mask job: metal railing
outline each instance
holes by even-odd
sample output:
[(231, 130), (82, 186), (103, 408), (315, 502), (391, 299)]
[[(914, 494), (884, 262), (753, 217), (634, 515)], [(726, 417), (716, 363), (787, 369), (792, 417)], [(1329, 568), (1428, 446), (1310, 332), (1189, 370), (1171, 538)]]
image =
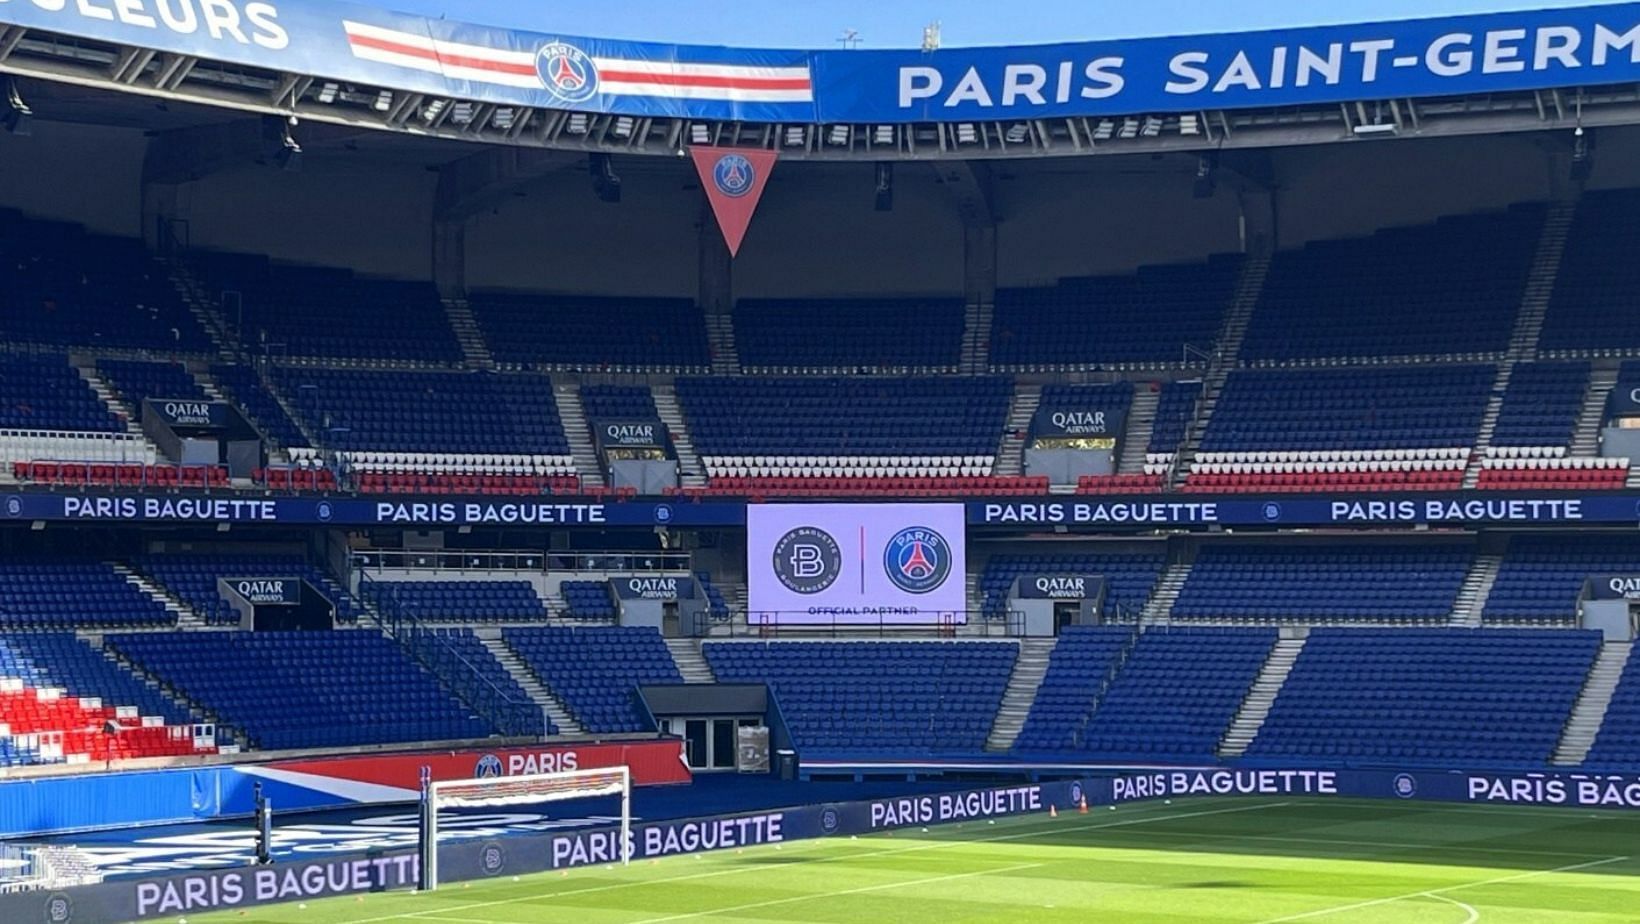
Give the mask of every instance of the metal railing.
[(401, 601), (396, 588), (384, 588), (378, 593), (371, 586), (374, 582), (361, 572), (359, 593), (354, 600), (410, 657), (451, 688), (460, 699), (487, 720), (505, 737), (519, 737), (537, 734), (534, 721), (542, 718), (542, 709), (530, 699), (520, 701), (512, 692), (498, 686), (451, 641), (452, 636), (423, 625), (414, 605)]
[(430, 571), (507, 571), (624, 574), (636, 572), (690, 572), (692, 561), (690, 554), (678, 552), (568, 552), (425, 550), (373, 550), (352, 553), (352, 565), (361, 573), (394, 570)]
[(757, 612), (718, 611), (700, 611), (695, 617), (694, 634), (701, 637), (798, 638), (832, 637), (961, 638), (1010, 638), (1024, 635), (1024, 616), (1017, 610), (999, 614), (974, 611), (935, 613), (932, 622), (922, 618), (910, 623), (903, 614), (836, 614), (801, 611)]

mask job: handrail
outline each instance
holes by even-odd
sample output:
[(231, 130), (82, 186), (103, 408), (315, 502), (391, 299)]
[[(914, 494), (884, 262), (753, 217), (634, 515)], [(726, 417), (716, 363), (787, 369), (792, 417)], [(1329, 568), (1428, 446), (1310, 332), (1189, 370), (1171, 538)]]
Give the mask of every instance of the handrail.
[[(396, 590), (389, 590), (386, 596), (362, 593), (373, 581), (368, 575), (360, 573), (360, 595), (348, 594), (402, 649), (436, 678), (450, 686), (455, 694), (477, 711), (505, 736), (513, 737), (531, 735), (525, 717), (540, 717), (540, 709), (534, 702), (518, 702), (509, 691), (498, 686), (452, 644), (449, 635), (424, 627), (412, 609), (399, 604)], [(462, 670), (459, 676), (451, 676), (444, 670), (433, 652), (441, 652), (451, 657)], [(383, 619), (382, 609), (389, 609), (388, 620)], [(431, 651), (420, 642), (430, 642)]]
[(609, 575), (648, 572), (691, 572), (693, 556), (685, 552), (588, 552), (449, 550), (403, 550), (355, 551), (351, 556), (353, 567), (363, 573), (371, 571), (379, 575), (386, 570), (438, 571), (507, 571), (596, 573)]

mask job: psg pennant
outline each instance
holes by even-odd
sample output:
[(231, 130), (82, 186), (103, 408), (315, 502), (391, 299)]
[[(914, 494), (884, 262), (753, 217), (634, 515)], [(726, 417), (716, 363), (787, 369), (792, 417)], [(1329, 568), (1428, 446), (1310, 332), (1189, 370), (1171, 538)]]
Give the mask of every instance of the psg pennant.
[(732, 257), (737, 254), (777, 157), (773, 152), (755, 149), (691, 147), (691, 155)]

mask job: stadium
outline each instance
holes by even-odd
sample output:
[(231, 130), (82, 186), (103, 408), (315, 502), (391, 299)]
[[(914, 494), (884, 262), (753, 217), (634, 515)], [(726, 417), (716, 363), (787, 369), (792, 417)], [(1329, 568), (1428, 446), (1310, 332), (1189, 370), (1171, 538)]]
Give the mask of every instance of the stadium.
[(1640, 3), (1241, 33), (1007, 47), (803, 51), (622, 41), (394, 13), (387, 4), (298, 0), (0, 0), (0, 922), (217, 922), (833, 920), (1621, 922), (1640, 918), (1640, 661), (1631, 658), (1640, 598), (1640, 76)]

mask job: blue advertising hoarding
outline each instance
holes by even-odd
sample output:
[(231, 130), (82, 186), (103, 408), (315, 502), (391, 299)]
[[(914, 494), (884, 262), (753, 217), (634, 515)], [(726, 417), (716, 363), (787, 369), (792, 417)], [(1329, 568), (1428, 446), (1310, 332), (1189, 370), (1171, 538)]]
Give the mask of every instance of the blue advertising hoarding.
[[(1159, 528), (1268, 527), (1423, 527), (1640, 525), (1640, 490), (1595, 493), (1467, 491), (1432, 494), (1382, 494), (1057, 496), (969, 501), (964, 505), (967, 527), (1023, 531), (1057, 528), (1090, 532), (1118, 532)], [(527, 498), (459, 497), (431, 500), (421, 496), (267, 496), (111, 491), (85, 492), (22, 491), (0, 496), (0, 520), (118, 524), (163, 523), (439, 527), (475, 526), (744, 528), (749, 505), (739, 500), (703, 501), (637, 500), (614, 502), (552, 496)]]
[(642, 116), (857, 124), (1114, 115), (1321, 104), (1340, 101), (1475, 94), (1640, 81), (1640, 3), (1238, 33), (935, 51), (819, 51), (748, 49), (618, 41), (478, 25), (400, 14), (372, 5), (324, 0), (0, 0), (0, 22), (123, 44), (376, 86), (493, 103)]

